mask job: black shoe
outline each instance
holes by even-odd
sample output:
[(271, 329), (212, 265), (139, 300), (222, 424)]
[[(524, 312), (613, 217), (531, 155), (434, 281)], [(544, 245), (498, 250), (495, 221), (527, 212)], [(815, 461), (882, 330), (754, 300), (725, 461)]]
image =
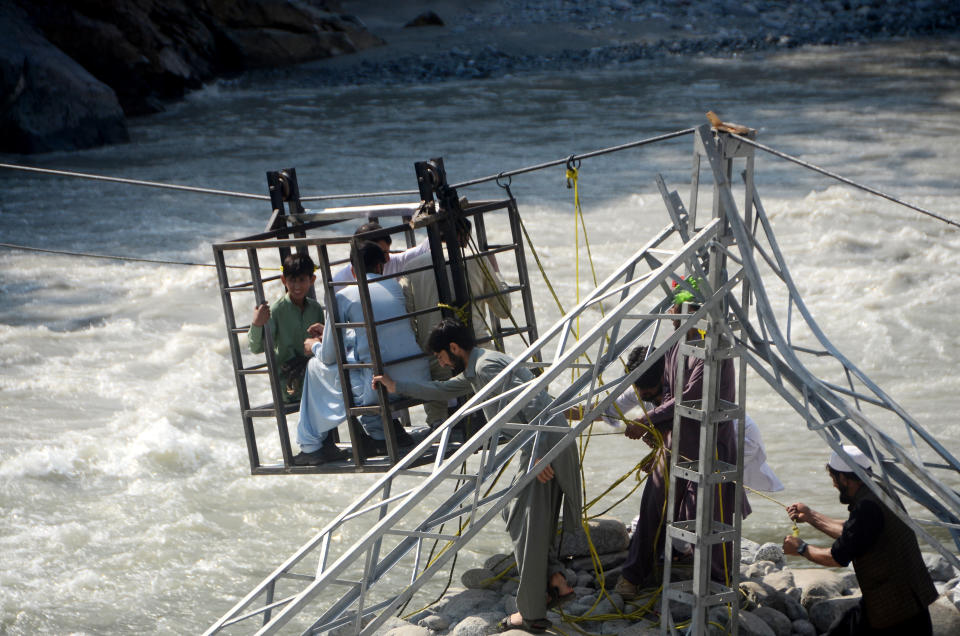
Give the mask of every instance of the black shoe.
[(408, 449), (416, 445), (416, 440), (408, 433), (406, 431), (399, 420), (393, 420), (393, 425), (394, 435), (399, 448)]
[(343, 460), (347, 459), (349, 453), (338, 448), (334, 442), (328, 437), (320, 449), (310, 452), (300, 452), (292, 458), (293, 465), (302, 466), (315, 466), (325, 463)]
[(375, 440), (365, 433), (361, 433), (359, 440), (359, 448), (361, 455), (365, 458), (387, 455), (386, 440)]

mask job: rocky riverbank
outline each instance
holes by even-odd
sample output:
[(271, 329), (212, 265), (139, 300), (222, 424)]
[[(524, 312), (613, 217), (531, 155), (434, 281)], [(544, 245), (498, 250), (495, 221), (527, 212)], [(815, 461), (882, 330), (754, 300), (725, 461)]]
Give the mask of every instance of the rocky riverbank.
[[(581, 71), (671, 55), (725, 56), (788, 49), (806, 45), (840, 45), (899, 37), (919, 37), (960, 31), (960, 3), (949, 0), (825, 0), (799, 3), (768, 0), (597, 0), (590, 2), (555, 0), (504, 0), (494, 3), (471, 3), (460, 0), (417, 2), (410, 0), (346, 0), (343, 5), (389, 43), (386, 47), (317, 64), (314, 80), (324, 84), (381, 83), (417, 83), (491, 77), (542, 70)], [(443, 24), (413, 30), (404, 27), (408, 19), (428, 7)]]
[(259, 68), (272, 68), (352, 52), (383, 43), (355, 19), (340, 13), (338, 4), (321, 0), (163, 0), (68, 1), (64, 0), (0, 0), (0, 151), (25, 153), (80, 148), (127, 140), (126, 117), (159, 112), (166, 101), (179, 98), (214, 78)]
[(839, 45), (888, 38), (952, 34), (960, 30), (960, 4), (953, 0), (827, 0), (798, 3), (768, 0), (507, 0), (480, 3), (460, 0), (153, 0), (0, 0), (0, 151), (25, 153), (80, 148), (127, 140), (126, 117), (157, 112), (168, 102), (215, 79), (258, 69), (268, 72), (306, 62), (295, 71), (300, 79), (313, 85), (418, 83), (483, 78), (545, 70), (579, 72), (670, 55), (725, 56), (785, 49), (808, 44)]
[[(860, 595), (853, 569), (791, 568), (779, 545), (771, 543), (759, 545), (744, 538), (741, 547), (739, 633), (745, 636), (814, 636), (825, 633), (836, 618), (859, 601)], [(627, 553), (628, 535), (624, 524), (614, 519), (598, 519), (591, 522), (591, 538), (604, 569), (604, 594), (587, 547), (585, 535), (563, 544), (561, 554), (566, 557), (565, 575), (577, 597), (563, 606), (561, 612), (548, 612), (556, 634), (588, 633), (627, 636), (650, 636), (660, 633), (657, 626), (660, 604), (655, 590), (648, 590), (635, 601), (628, 602), (612, 591)], [(461, 573), (462, 588), (449, 590), (439, 602), (405, 619), (392, 618), (375, 633), (381, 636), (480, 636), (492, 633), (501, 617), (516, 611), (517, 573), (511, 555), (491, 555), (482, 567)], [(930, 607), (935, 636), (960, 634), (960, 573), (938, 554), (928, 553), (923, 556), (941, 595)], [(717, 634), (725, 634), (729, 621), (724, 608), (715, 608), (709, 615)], [(689, 618), (688, 607), (674, 603), (670, 608), (676, 622)], [(790, 564), (808, 564), (792, 556)], [(343, 636), (350, 630), (335, 630), (330, 633)], [(520, 636), (526, 632), (511, 630), (505, 633)]]

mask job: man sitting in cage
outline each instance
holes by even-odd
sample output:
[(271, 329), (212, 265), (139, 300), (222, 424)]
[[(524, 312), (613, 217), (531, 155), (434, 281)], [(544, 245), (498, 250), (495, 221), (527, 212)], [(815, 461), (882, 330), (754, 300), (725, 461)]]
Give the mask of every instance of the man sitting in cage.
[[(467, 279), (473, 330), (476, 337), (483, 338), (491, 335), (491, 328), (484, 316), (488, 308), (500, 319), (509, 318), (511, 310), (511, 296), (506, 292), (507, 286), (500, 273), (498, 263), (493, 255), (464, 259)], [(430, 251), (426, 251), (405, 262), (405, 268), (411, 271), (399, 280), (407, 298), (407, 307), (410, 314), (433, 308), (430, 312), (419, 314), (414, 318), (414, 331), (418, 342), (423, 351), (429, 352), (428, 340), (432, 331), (443, 317), (439, 307), (439, 295)], [(427, 424), (433, 429), (448, 418), (448, 400), (424, 402)], [(452, 377), (451, 370), (441, 365), (432, 355), (429, 361), (431, 380), (445, 380)], [(472, 225), (468, 219), (464, 218), (458, 222), (458, 238), (461, 249), (469, 248)], [(430, 269), (420, 269), (431, 265)]]
[[(313, 355), (308, 364), (301, 403), (297, 439), (302, 451), (293, 458), (295, 465), (316, 465), (345, 458), (346, 454), (333, 443), (329, 432), (346, 418), (343, 396), (338, 384), (336, 345), (332, 332), (334, 323), (364, 323), (359, 286), (344, 286), (336, 295), (337, 315), (326, 322), (322, 338), (309, 338), (304, 343), (304, 349)], [(381, 358), (387, 371), (399, 376), (422, 381), (429, 381), (429, 367), (426, 359), (422, 357), (395, 364), (390, 361), (422, 355), (409, 320), (395, 320), (376, 326)], [(379, 322), (406, 315), (404, 294), (396, 278), (381, 279), (386, 257), (382, 248), (374, 242), (365, 241), (357, 248), (367, 273), (369, 298), (375, 322)], [(359, 440), (362, 455), (366, 457), (387, 454), (381, 415), (364, 415), (359, 418), (365, 432)], [(372, 362), (365, 328), (345, 328), (340, 333), (346, 357), (344, 362), (350, 364)], [(355, 405), (362, 406), (376, 404), (379, 398), (372, 386), (373, 370), (368, 368), (350, 370), (350, 383)], [(395, 437), (401, 449), (414, 446), (414, 439), (394, 420)]]
[[(392, 236), (375, 220), (361, 225), (355, 230), (354, 235), (372, 233), (368, 239), (380, 246), (384, 253), (385, 259), (382, 274), (387, 275), (398, 273), (412, 267), (411, 260), (425, 254), (429, 257), (430, 251), (429, 241), (424, 240), (402, 252), (391, 254)], [(333, 283), (342, 283), (356, 280), (351, 266), (347, 264), (332, 275)]]
[(255, 308), (248, 334), (248, 344), (252, 353), (264, 353), (264, 328), (269, 328), (273, 343), (281, 395), (284, 402), (294, 402), (300, 399), (307, 358), (304, 354), (303, 342), (309, 337), (318, 337), (322, 335), (324, 318), (322, 305), (307, 295), (315, 281), (315, 264), (306, 252), (289, 254), (283, 261), (281, 279), (286, 289), (285, 295), (269, 305), (265, 302)]

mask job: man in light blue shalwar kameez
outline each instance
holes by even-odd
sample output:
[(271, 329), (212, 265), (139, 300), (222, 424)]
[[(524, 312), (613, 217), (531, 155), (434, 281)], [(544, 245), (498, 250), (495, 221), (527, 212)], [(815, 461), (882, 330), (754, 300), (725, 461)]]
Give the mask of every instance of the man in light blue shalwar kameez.
[[(314, 356), (307, 366), (301, 403), (297, 439), (302, 451), (295, 459), (295, 463), (314, 464), (340, 458), (344, 455), (328, 440), (328, 432), (347, 418), (339, 384), (334, 340), (331, 334), (334, 322), (364, 323), (358, 285), (344, 286), (336, 295), (337, 317), (326, 320), (322, 341), (307, 340)], [(388, 372), (396, 376), (425, 381), (430, 379), (428, 362), (426, 357), (390, 365), (390, 361), (424, 353), (417, 343), (409, 320), (397, 320), (377, 326), (380, 355)], [(385, 261), (382, 249), (374, 243), (364, 242), (359, 249), (367, 270), (368, 289), (375, 322), (379, 322), (405, 314), (405, 297), (397, 279), (379, 279)], [(348, 328), (341, 331), (347, 363), (369, 363), (371, 358), (366, 331), (362, 328)], [(372, 386), (373, 369), (368, 368), (350, 370), (350, 381), (355, 403), (359, 406), (376, 404), (379, 398)], [(365, 431), (374, 440), (385, 440), (382, 419), (378, 414), (359, 417)]]

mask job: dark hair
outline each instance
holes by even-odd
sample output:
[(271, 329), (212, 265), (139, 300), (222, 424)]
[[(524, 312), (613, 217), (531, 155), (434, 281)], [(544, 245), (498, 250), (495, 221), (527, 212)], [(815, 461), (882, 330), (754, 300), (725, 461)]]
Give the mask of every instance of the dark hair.
[[(634, 386), (638, 389), (650, 389), (655, 388), (662, 382), (663, 374), (665, 367), (665, 358), (661, 357), (652, 363), (652, 366), (634, 380)], [(637, 346), (630, 352), (626, 366), (628, 371), (632, 371), (637, 368), (648, 358), (647, 347), (643, 346)], [(655, 351), (649, 354), (651, 355), (655, 354)]]
[(291, 278), (303, 275), (313, 276), (316, 268), (314, 262), (307, 252), (296, 252), (290, 254), (284, 258), (282, 266), (282, 272), (284, 277)]
[(384, 264), (386, 260), (384, 252), (380, 245), (372, 241), (363, 241), (358, 246), (358, 253), (366, 271), (371, 273), (380, 265)]
[(377, 221), (371, 221), (358, 227), (354, 233), (354, 235), (358, 235), (368, 233), (375, 233), (365, 237), (365, 240), (377, 242), (380, 241), (385, 241), (388, 245), (392, 245), (392, 236), (386, 231), (382, 227)]
[(447, 318), (436, 325), (429, 334), (427, 346), (431, 353), (436, 353), (442, 351), (449, 351), (450, 343), (455, 343), (465, 351), (470, 351), (474, 348), (476, 343), (474, 334), (471, 328), (456, 320)]

